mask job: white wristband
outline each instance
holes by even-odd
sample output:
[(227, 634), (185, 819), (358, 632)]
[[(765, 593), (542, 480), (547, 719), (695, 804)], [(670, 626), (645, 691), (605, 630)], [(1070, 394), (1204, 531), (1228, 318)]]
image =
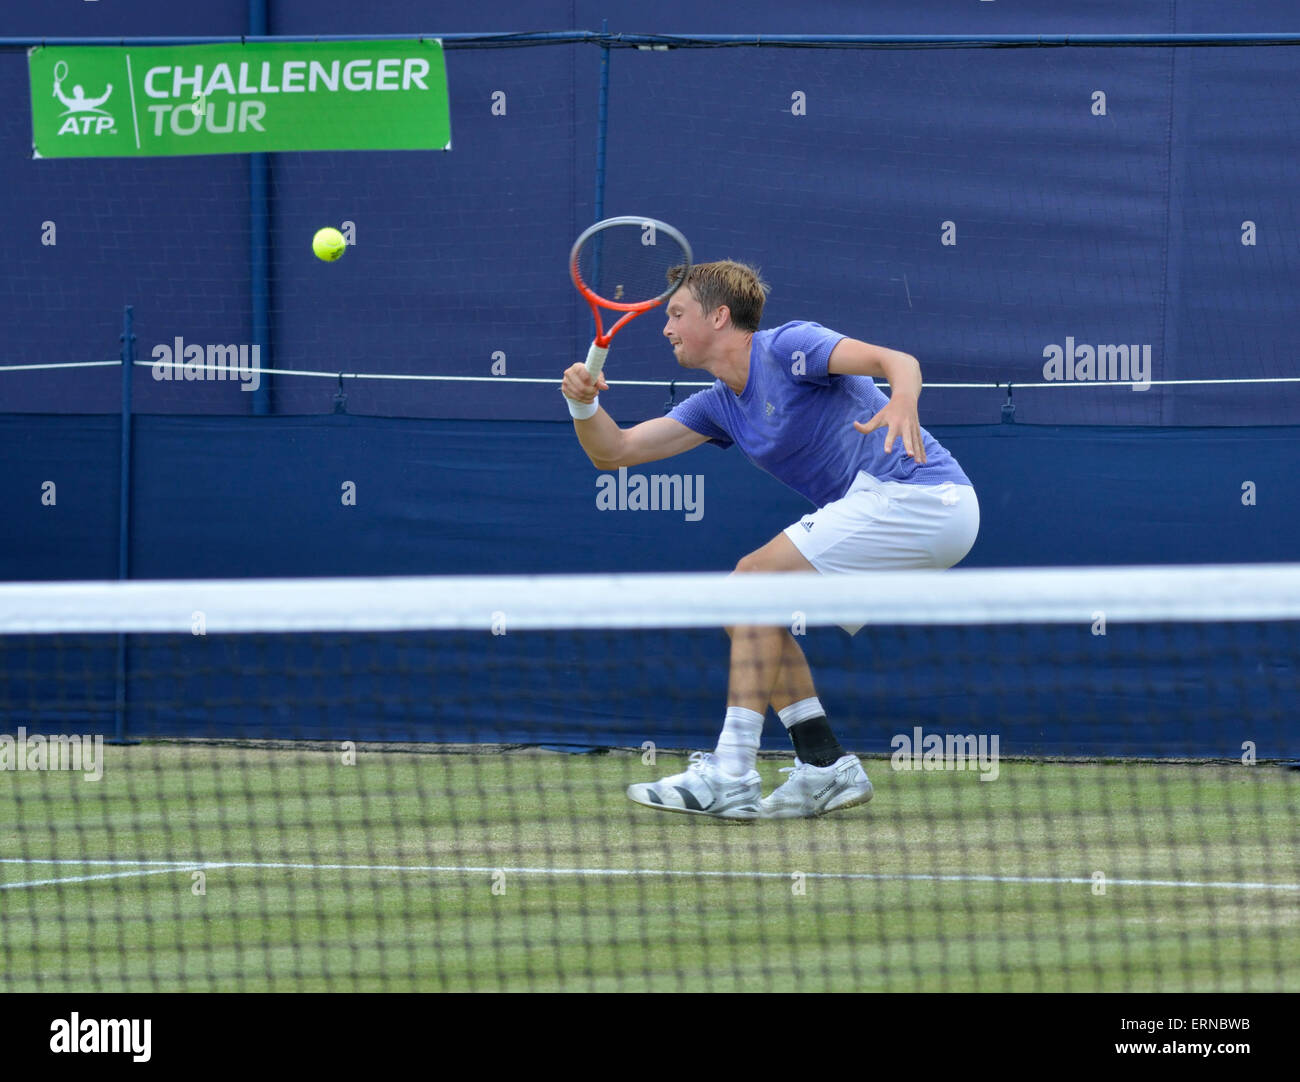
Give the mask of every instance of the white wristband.
[(576, 419), (587, 419), (593, 416), (599, 410), (599, 399), (598, 394), (590, 404), (578, 402), (565, 396), (571, 416)]

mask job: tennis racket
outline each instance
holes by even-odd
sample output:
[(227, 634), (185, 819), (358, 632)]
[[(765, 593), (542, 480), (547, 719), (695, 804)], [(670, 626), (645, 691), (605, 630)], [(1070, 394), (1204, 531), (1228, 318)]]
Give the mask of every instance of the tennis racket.
[[(570, 256), (570, 275), (580, 294), (590, 303), (597, 331), (585, 364), (593, 378), (601, 372), (610, 342), (616, 333), (635, 317), (661, 304), (681, 286), (691, 265), (692, 253), (688, 242), (677, 229), (659, 220), (630, 216), (603, 219), (586, 229), (573, 245)], [(603, 328), (602, 309), (610, 313), (623, 313), (606, 332)]]

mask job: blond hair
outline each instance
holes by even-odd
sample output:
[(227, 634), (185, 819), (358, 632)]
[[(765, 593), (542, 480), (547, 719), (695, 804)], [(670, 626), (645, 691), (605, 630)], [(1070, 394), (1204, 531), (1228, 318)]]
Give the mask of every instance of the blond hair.
[[(769, 287), (761, 278), (758, 268), (732, 260), (692, 265), (682, 285), (687, 288), (707, 315), (723, 305), (729, 308), (731, 324), (741, 330), (753, 332), (758, 330)], [(670, 281), (680, 273), (680, 266), (668, 272)]]

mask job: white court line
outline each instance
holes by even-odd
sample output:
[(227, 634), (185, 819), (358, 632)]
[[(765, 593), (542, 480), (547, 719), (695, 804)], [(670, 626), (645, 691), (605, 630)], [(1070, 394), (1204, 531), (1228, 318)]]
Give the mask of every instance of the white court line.
[(121, 867), (125, 865), (145, 867), (154, 866), (160, 867), (169, 866), (188, 866), (203, 862), (194, 861), (131, 860), (121, 859), (92, 859), (0, 858), (0, 864), (46, 864), (50, 865), (103, 866)]
[(25, 888), (108, 879), (161, 874), (166, 872), (203, 870), (201, 862), (138, 860), (129, 861), (117, 860), (82, 859), (18, 858), (0, 858), (0, 865), (45, 865), (86, 867), (99, 866), (117, 867), (130, 866), (131, 870), (89, 875), (0, 883), (0, 890)]
[[(707, 878), (742, 880), (790, 880), (791, 872), (660, 869), (592, 868), (558, 868), (446, 865), (320, 864), (316, 863), (219, 861), (162, 862), (148, 861), (30, 860), (0, 858), (0, 862), (85, 865), (98, 864), (162, 865), (154, 871), (127, 871), (119, 875), (154, 874), (170, 871), (205, 871), (229, 868), (279, 870), (403, 872), (421, 874), (492, 874), (499, 871), (509, 874), (584, 878), (617, 877)], [(1092, 877), (1024, 876), (966, 874), (805, 872), (804, 879), (876, 882), (985, 883), (1019, 885), (1094, 885)], [(1300, 892), (1300, 883), (1278, 883), (1107, 878), (1107, 886)], [(0, 889), (118, 877), (112, 874), (26, 883), (0, 884)]]
[(101, 873), (92, 875), (54, 878), (10, 883), (0, 883), (0, 890), (4, 890), (86, 882), (131, 877), (141, 877), (181, 871), (200, 871), (205, 869), (203, 865), (186, 866), (182, 864), (159, 868), (139, 868), (129, 871)]

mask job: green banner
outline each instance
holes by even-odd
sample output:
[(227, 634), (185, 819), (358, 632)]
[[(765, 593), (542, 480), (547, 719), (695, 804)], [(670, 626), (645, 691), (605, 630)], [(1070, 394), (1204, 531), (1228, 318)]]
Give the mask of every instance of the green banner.
[(444, 60), (439, 40), (412, 40), (120, 47), (33, 47), (29, 52), (34, 158), (160, 156), (306, 150), (450, 149), (450, 128)]

